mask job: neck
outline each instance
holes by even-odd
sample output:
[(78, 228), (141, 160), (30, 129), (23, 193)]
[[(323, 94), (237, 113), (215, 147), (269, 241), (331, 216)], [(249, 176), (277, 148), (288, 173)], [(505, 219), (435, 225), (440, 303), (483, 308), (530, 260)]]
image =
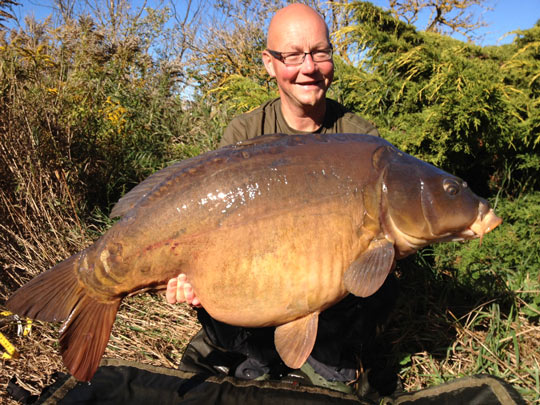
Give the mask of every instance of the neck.
[(326, 101), (324, 98), (321, 102), (314, 106), (300, 106), (288, 105), (282, 101), (281, 106), (281, 110), (285, 119), (285, 120), (290, 127), (295, 130), (305, 132), (314, 132), (320, 128), (323, 124), (326, 111)]

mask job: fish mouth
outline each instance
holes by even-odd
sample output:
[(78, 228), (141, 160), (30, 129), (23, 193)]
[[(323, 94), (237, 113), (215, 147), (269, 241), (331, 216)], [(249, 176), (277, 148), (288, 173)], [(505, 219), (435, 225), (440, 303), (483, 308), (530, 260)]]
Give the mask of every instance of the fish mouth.
[(460, 232), (451, 232), (441, 235), (432, 235), (432, 237), (424, 238), (417, 237), (400, 231), (390, 216), (387, 228), (392, 230), (389, 232), (385, 232), (388, 240), (395, 244), (397, 248), (397, 259), (405, 257), (430, 243), (438, 242), (463, 241), (465, 240), (480, 239), (480, 246), (484, 235), (494, 229), (502, 223), (502, 219), (496, 215), (493, 209), (489, 208), (488, 203), (482, 201), (479, 205), (478, 213), (476, 219), (466, 228)]
[(479, 238), (481, 243), (484, 235), (494, 229), (502, 223), (502, 219), (495, 214), (494, 210), (490, 208), (486, 214), (483, 209), (479, 209), (478, 215), (475, 221), (471, 224), (467, 230), (460, 235), (464, 239), (474, 239)]

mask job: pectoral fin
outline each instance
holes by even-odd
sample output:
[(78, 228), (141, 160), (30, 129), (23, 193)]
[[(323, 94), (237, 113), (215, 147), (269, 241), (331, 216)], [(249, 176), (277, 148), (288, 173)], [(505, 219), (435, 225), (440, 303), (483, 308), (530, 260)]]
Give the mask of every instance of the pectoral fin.
[(288, 367), (296, 369), (301, 367), (305, 362), (309, 356), (313, 348), (316, 339), (319, 313), (315, 312), (304, 317), (282, 325), (276, 328), (275, 333), (275, 346), (281, 358)]
[(379, 239), (371, 242), (367, 250), (356, 259), (346, 271), (343, 279), (345, 288), (351, 293), (357, 296), (364, 297), (370, 296), (378, 290), (384, 282), (387, 276), (393, 268), (394, 264), (394, 245), (385, 239)]

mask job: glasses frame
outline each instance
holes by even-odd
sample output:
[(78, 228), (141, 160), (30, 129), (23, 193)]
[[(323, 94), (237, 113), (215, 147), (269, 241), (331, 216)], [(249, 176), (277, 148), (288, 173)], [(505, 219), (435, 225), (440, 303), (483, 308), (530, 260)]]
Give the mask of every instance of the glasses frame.
[[(310, 55), (314, 63), (320, 63), (324, 62), (331, 61), (333, 57), (333, 49), (331, 45), (329, 48), (319, 49), (314, 50), (307, 52), (281, 52), (269, 49), (265, 49), (270, 55), (281, 62), (287, 66), (297, 66), (303, 64), (307, 55)], [(315, 61), (313, 58), (313, 52), (319, 52), (322, 51), (330, 51), (330, 55), (329, 59), (322, 61)], [(303, 53), (303, 56), (301, 61), (297, 63), (289, 63), (285, 62), (285, 57), (289, 54), (300, 54)]]

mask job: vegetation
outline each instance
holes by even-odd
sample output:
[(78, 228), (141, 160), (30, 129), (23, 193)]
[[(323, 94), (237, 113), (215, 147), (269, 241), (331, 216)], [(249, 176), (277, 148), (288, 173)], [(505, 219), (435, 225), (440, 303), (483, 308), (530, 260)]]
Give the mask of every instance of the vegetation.
[(419, 32), (412, 26), (397, 20), (368, 3), (348, 5), (357, 23), (339, 32), (367, 56), (359, 69), (347, 69), (339, 78), (345, 82), (342, 91), (343, 100), (347, 105), (374, 120), (385, 137), (405, 151), (466, 178), (478, 193), (484, 194), (501, 187), (506, 172), (513, 167), (514, 177), (506, 186), (511, 194), (519, 191), (524, 182), (535, 181), (539, 165), (538, 154), (540, 129), (537, 122), (540, 112), (538, 101), (538, 61), (533, 55), (540, 44), (540, 25), (521, 33), (513, 44), (499, 47), (481, 47), (429, 32)]
[[(268, 79), (259, 57), (269, 16), (286, 2), (252, 1), (186, 2), (183, 11), (172, 6), (136, 10), (123, 0), (108, 2), (102, 13), (75, 9), (67, 2), (58, 1), (59, 11), (54, 20), (27, 20), (23, 29), (3, 29), (14, 17), (15, 1), (0, 1), (0, 119), (0, 268), (0, 302), (27, 280), (92, 242), (113, 222), (106, 216), (117, 199), (149, 174), (173, 162), (215, 148), (225, 126), (234, 115), (249, 110), (276, 96), (276, 85)], [(397, 267), (402, 291), (398, 307), (380, 341), (383, 362), (398, 374), (409, 391), (473, 373), (493, 373), (513, 383), (531, 403), (540, 403), (540, 325), (539, 149), (540, 139), (540, 24), (519, 32), (512, 44), (486, 47), (459, 41), (434, 30), (421, 31), (403, 21), (414, 21), (414, 9), (403, 7), (421, 2), (394, 2), (393, 15), (365, 2), (347, 2), (343, 5), (313, 1), (308, 3), (325, 13), (334, 33), (336, 77), (331, 96), (376, 123), (382, 135), (407, 152), (463, 176), (476, 192), (490, 199), (505, 222), (480, 242), (432, 246)], [(186, 307), (172, 309), (154, 295), (132, 298), (122, 307), (107, 354), (173, 367), (196, 326)], [(13, 324), (0, 323), (0, 329), (22, 348), (22, 362), (4, 360), (0, 381), (3, 387), (15, 371), (36, 394), (54, 371), (63, 368), (54, 352), (55, 327), (36, 324), (33, 337), (16, 338)], [(127, 312), (148, 312), (136, 326)], [(212, 7), (211, 17), (204, 19), (200, 11)]]

